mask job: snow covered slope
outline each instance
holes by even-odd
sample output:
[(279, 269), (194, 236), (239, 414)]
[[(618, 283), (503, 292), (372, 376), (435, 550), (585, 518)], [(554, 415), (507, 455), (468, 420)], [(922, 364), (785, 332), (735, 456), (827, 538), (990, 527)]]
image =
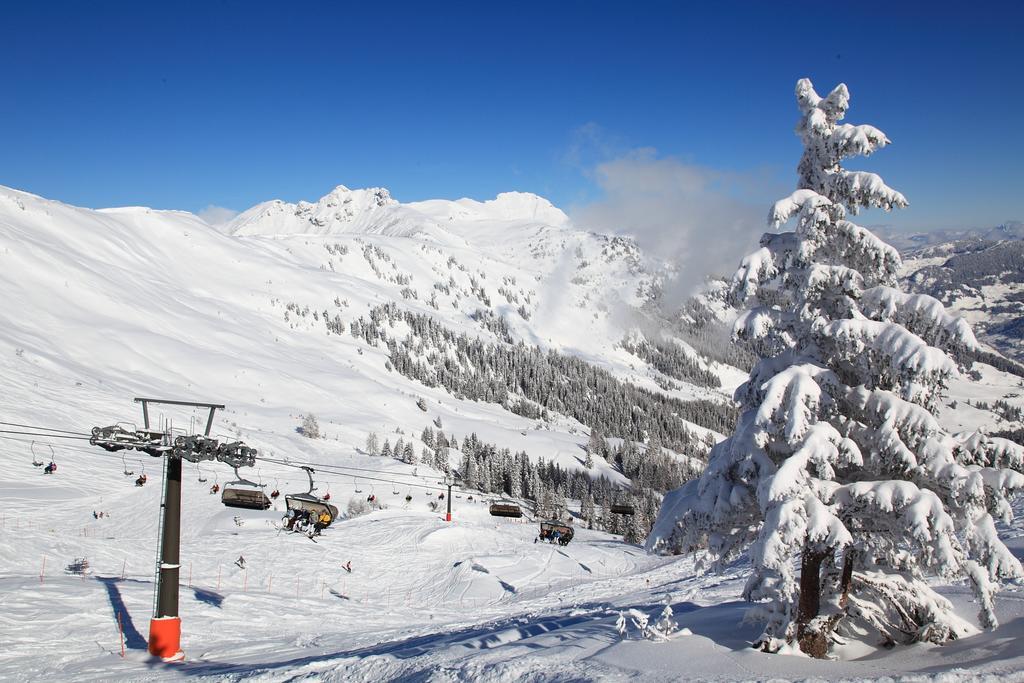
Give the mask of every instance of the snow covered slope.
[[(436, 416), (460, 436), (476, 430), (483, 439), (570, 463), (587, 434), (573, 419), (539, 425), (492, 404), (459, 401), (440, 388), (424, 387), (387, 369), (387, 348), (371, 347), (349, 334), (350, 324), (385, 302), (399, 302), (401, 309), (433, 317), (455, 332), (495, 339), (493, 319), (503, 320), (512, 339), (585, 358), (623, 379), (659, 392), (653, 369), (618, 346), (623, 332), (612, 314), (642, 305), (650, 276), (638, 266), (636, 248), (624, 241), (526, 219), (454, 221), (443, 234), (432, 222), (404, 223), (395, 217), (413, 212), (376, 191), (334, 191), (310, 215), (349, 194), (359, 208), (348, 227), (365, 231), (310, 235), (261, 234), (273, 230), (298, 231), (294, 212), (257, 207), (237, 218), (236, 232), (262, 233), (244, 237), (220, 234), (191, 214), (136, 208), (89, 211), (5, 188), (0, 191), (0, 282), (8, 296), (0, 307), (3, 370), (11, 377), (37, 372), (45, 383), (106, 395), (105, 417), (82, 411), (63, 418), (85, 424), (122, 414), (126, 399), (136, 394), (222, 398), (258, 414), (245, 427), (287, 434), (300, 413), (311, 412), (339, 426), (331, 435), (351, 446), (363, 443), (367, 431), (419, 430)], [(565, 218), (550, 205), (518, 195), (488, 210), (506, 217), (518, 206), (550, 218)], [(723, 400), (728, 390), (677, 384), (675, 397)], [(416, 396), (426, 397), (432, 409), (426, 416), (415, 405)], [(8, 393), (9, 407), (23, 404), (24, 395)], [(342, 224), (326, 222), (325, 232)], [(403, 236), (387, 234), (386, 224)]]
[[(748, 605), (738, 600), (744, 580), (736, 567), (716, 575), (697, 576), (690, 561), (653, 557), (600, 533), (584, 531), (566, 549), (534, 542), (535, 526), (487, 517), (481, 505), (457, 498), (455, 524), (445, 524), (417, 492), (411, 505), (384, 490), (385, 510), (338, 523), (315, 544), (300, 536), (277, 533), (275, 513), (224, 510), (191, 475), (186, 483), (181, 602), (185, 663), (165, 666), (152, 662), (144, 650), (152, 596), (153, 509), (160, 503), (157, 487), (132, 488), (118, 471), (65, 457), (60, 483), (32, 486), (40, 477), (30, 464), (15, 464), (0, 487), (10, 507), (0, 526), (0, 634), (6, 647), (0, 655), (0, 680), (195, 680), (448, 681), (577, 680), (870, 680), (914, 674), (914, 680), (1023, 680), (1024, 655), (1016, 644), (1024, 633), (1024, 595), (1011, 589), (997, 600), (1005, 626), (941, 647), (918, 645), (884, 654), (851, 652), (842, 662), (766, 655), (748, 647), (759, 628), (742, 620)], [(681, 629), (663, 643), (643, 638), (630, 622), (625, 639), (615, 629), (620, 612), (632, 610), (656, 619), (668, 602)], [(967, 587), (942, 588), (943, 594), (971, 614)], [(330, 489), (338, 500), (355, 493), (351, 482), (334, 482)], [(76, 558), (88, 557), (91, 567), (82, 575), (67, 567)], [(44, 497), (61, 508), (55, 515), (36, 505)], [(125, 657), (121, 657), (118, 616), (124, 629)], [(1011, 546), (1024, 553), (1024, 538), (1018, 533)], [(109, 511), (109, 517), (93, 520), (94, 509)], [(92, 486), (75, 484), (91, 477)]]
[(970, 322), (981, 339), (1011, 358), (1024, 362), (1024, 241), (1015, 232), (1005, 227), (987, 232), (992, 238), (973, 237), (934, 244), (910, 251), (905, 256), (903, 274), (907, 287), (933, 295)]

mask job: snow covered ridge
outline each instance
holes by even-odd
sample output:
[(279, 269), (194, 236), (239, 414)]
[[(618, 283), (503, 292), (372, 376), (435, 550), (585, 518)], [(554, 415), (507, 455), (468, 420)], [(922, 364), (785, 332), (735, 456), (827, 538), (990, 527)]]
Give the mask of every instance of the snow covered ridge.
[(766, 627), (755, 645), (766, 652), (797, 650), (821, 659), (852, 639), (894, 644), (924, 641), (941, 643), (971, 635), (975, 630), (925, 579), (968, 582), (979, 606), (978, 623), (986, 629), (998, 626), (995, 603), (1001, 581), (1024, 579), (1024, 569), (995, 528), (1014, 521), (1010, 501), (1024, 486), (1024, 445), (978, 433), (952, 434), (940, 417), (948, 386), (968, 370), (979, 348), (970, 326), (927, 294), (908, 295), (894, 288), (902, 263), (895, 249), (845, 217), (864, 207), (901, 208), (907, 200), (873, 173), (845, 171), (840, 164), (845, 157), (869, 154), (889, 143), (875, 127), (841, 125), (850, 100), (844, 84), (822, 99), (805, 78), (795, 88), (802, 121), (796, 127), (804, 146), (796, 192), (772, 206), (768, 223), (776, 228), (794, 221), (793, 231), (764, 235), (761, 248), (743, 261), (733, 280), (731, 299), (747, 310), (737, 319), (735, 332), (761, 359), (736, 394), (742, 413), (734, 434), (714, 447), (703, 475), (668, 495), (647, 545), (650, 549), (701, 554), (708, 565), (718, 569), (746, 554), (752, 567), (743, 594)]
[(495, 199), (482, 202), (468, 199), (451, 200), (432, 200), (403, 204), (393, 199), (386, 188), (351, 189), (340, 185), (315, 203), (303, 201), (294, 204), (276, 200), (261, 203), (243, 212), (223, 228), (230, 235), (326, 235), (352, 233), (424, 238), (445, 243), (456, 238), (450, 231), (452, 223), (487, 221), (531, 223), (561, 228), (569, 225), (569, 218), (545, 199), (529, 193), (513, 192), (501, 193)]

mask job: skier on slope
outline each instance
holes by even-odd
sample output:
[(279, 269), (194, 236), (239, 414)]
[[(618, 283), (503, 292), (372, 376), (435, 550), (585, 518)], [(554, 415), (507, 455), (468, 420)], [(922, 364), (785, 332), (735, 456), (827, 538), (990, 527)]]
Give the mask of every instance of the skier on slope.
[(245, 567), (246, 562), (244, 556), (240, 555), (238, 559), (237, 559), (235, 563), (239, 568), (244, 569)]

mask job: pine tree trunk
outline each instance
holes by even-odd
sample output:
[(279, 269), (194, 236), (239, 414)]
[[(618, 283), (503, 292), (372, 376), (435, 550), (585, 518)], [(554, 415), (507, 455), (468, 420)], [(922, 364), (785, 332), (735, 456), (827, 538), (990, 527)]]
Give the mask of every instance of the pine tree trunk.
[(828, 651), (828, 635), (808, 626), (818, 616), (820, 608), (821, 586), (820, 572), (823, 561), (830, 555), (830, 551), (813, 551), (805, 547), (802, 555), (798, 612), (797, 621), (797, 637), (800, 649), (805, 653), (815, 658), (824, 658)]
[(848, 604), (849, 596), (849, 591), (852, 583), (853, 565), (853, 548), (849, 547), (844, 556), (844, 562), (840, 582), (840, 599), (839, 606), (845, 610)]

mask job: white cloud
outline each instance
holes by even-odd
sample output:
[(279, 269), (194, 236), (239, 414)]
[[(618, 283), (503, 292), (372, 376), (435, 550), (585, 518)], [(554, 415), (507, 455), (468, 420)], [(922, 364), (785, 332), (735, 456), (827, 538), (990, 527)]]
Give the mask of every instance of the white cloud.
[(694, 292), (709, 274), (731, 275), (742, 257), (756, 247), (760, 235), (765, 231), (767, 207), (776, 183), (758, 174), (727, 173), (669, 158), (659, 157), (653, 149), (640, 149), (596, 164), (589, 172), (604, 195), (601, 199), (572, 210), (571, 215), (576, 226), (592, 231), (633, 236), (650, 257), (673, 261), (679, 267), (679, 278), (666, 289), (666, 301), (679, 300)]
[(211, 204), (197, 213), (198, 217), (211, 226), (218, 227), (222, 226), (230, 221), (237, 216), (239, 212), (231, 209), (214, 205)]

